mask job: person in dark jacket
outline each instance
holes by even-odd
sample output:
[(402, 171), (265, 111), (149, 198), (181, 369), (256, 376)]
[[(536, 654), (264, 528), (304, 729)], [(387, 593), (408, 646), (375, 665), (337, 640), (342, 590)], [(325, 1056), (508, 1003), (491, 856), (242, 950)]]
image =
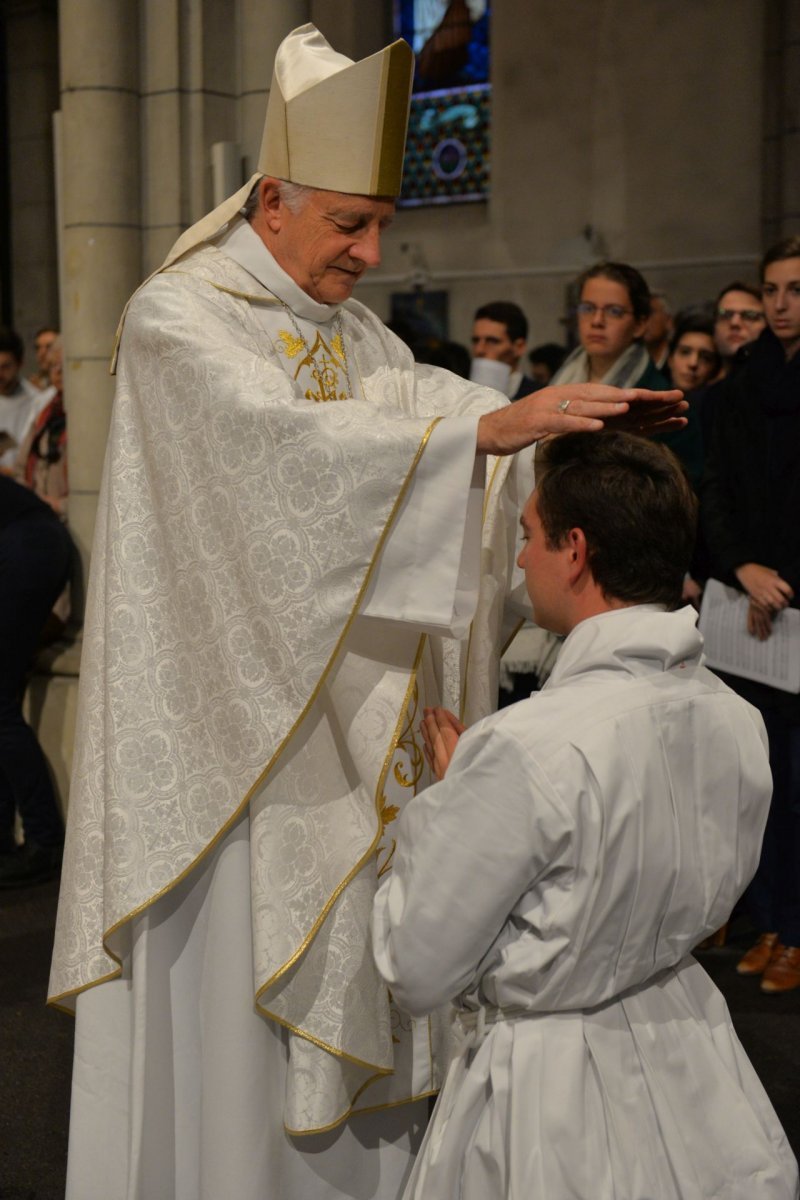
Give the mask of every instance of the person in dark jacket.
[[(767, 640), (782, 609), (800, 606), (800, 295), (800, 237), (790, 237), (773, 246), (763, 258), (761, 272), (767, 327), (753, 344), (746, 363), (731, 377), (716, 414), (711, 452), (701, 493), (701, 518), (714, 576), (744, 591), (749, 596), (748, 631), (754, 637)], [(745, 898), (761, 935), (736, 968), (743, 975), (760, 975), (762, 991), (772, 993), (800, 987), (800, 696), (728, 675), (726, 681), (760, 709), (768, 730), (774, 791), (759, 868)]]
[[(53, 510), (30, 490), (0, 473), (0, 887), (14, 887), (43, 880), (58, 872), (63, 841), (63, 827), (44, 755), (32, 730), (23, 718), (21, 703), (28, 669), (47, 618), (68, 577), (72, 546), (68, 532)], [(25, 841), (21, 847), (15, 845), (14, 828), (17, 811), (21, 819)]]

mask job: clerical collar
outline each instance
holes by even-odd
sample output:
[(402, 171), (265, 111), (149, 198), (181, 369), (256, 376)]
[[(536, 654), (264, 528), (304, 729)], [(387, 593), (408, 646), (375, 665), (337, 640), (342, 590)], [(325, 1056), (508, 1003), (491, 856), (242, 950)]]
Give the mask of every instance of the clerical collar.
[(248, 222), (243, 219), (232, 222), (231, 227), (214, 244), (290, 308), (295, 315), (323, 325), (334, 319), (339, 311), (340, 305), (329, 305), (318, 303), (305, 292), (281, 267)]

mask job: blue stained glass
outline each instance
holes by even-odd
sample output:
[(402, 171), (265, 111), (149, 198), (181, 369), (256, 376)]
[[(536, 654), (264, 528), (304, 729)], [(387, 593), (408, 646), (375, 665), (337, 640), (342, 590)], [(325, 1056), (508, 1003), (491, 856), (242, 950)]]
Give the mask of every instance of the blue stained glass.
[(415, 76), (405, 162), (401, 206), (485, 200), (489, 190), (490, 105), (489, 64), (490, 0), (395, 0), (395, 27), (397, 35), (405, 38), (415, 50)]

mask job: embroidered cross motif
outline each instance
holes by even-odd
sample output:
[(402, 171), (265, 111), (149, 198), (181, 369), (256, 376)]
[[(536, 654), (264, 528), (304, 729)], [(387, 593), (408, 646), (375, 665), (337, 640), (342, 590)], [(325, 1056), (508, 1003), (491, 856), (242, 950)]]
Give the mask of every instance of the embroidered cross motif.
[[(304, 369), (309, 371), (316, 387), (307, 387), (303, 393), (307, 399), (320, 403), (348, 399), (350, 395), (347, 367), (342, 338), (338, 333), (333, 337), (329, 346), (318, 332), (310, 350), (306, 342), (283, 329), (278, 336), (287, 357), (293, 360), (302, 350), (307, 352), (297, 364), (294, 377), (298, 381)], [(340, 372), (344, 374), (344, 379), (340, 379)]]

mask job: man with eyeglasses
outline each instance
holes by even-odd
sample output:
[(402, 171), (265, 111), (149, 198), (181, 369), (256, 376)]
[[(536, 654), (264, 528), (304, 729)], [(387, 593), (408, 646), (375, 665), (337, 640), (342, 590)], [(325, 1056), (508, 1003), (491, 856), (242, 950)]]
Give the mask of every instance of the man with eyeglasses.
[(756, 340), (765, 328), (764, 309), (760, 291), (756, 285), (734, 280), (720, 291), (714, 306), (714, 340), (720, 356), (720, 371), (703, 391), (695, 395), (695, 406), (702, 411), (703, 437), (706, 449), (710, 447), (715, 419), (720, 397), (725, 393), (725, 381), (743, 365), (750, 350), (742, 350)]
[(765, 327), (765, 317), (760, 292), (755, 285), (735, 281), (727, 286), (720, 292), (715, 305), (714, 336), (722, 361), (720, 379), (729, 374), (733, 359), (741, 347), (755, 340)]

